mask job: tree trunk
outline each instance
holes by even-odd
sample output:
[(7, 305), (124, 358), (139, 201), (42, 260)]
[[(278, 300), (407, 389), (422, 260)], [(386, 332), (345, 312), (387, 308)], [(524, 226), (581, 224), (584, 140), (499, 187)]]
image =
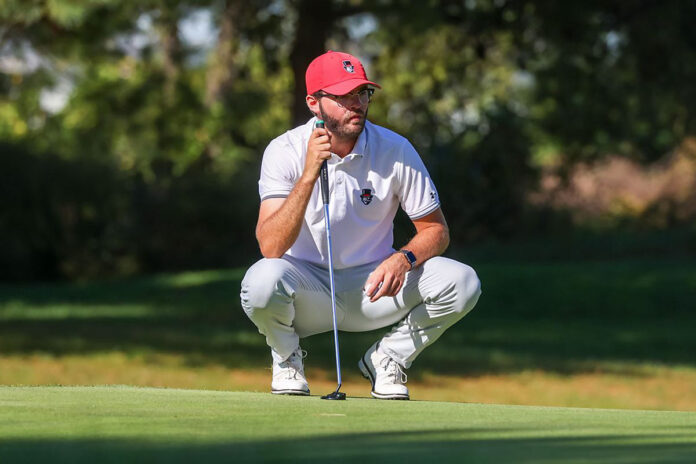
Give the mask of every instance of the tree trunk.
[(292, 121), (294, 126), (304, 123), (310, 116), (305, 101), (306, 92), (305, 77), (306, 68), (313, 59), (326, 51), (325, 46), (329, 31), (333, 27), (336, 17), (333, 2), (322, 0), (298, 0), (297, 5), (297, 11), (298, 17), (295, 38), (290, 56), (290, 60), (294, 78), (294, 87), (292, 109)]
[(161, 16), (158, 22), (157, 29), (162, 45), (164, 84), (165, 105), (171, 105), (176, 95), (176, 87), (180, 72), (182, 49), (178, 36), (177, 13), (164, 6), (161, 10)]
[(208, 69), (206, 80), (206, 87), (205, 104), (209, 108), (225, 94), (231, 87), (237, 75), (237, 70), (235, 62), (238, 41), (237, 37), (238, 31), (237, 23), (240, 19), (245, 2), (237, 0), (226, 0), (221, 19), (218, 40), (213, 59)]

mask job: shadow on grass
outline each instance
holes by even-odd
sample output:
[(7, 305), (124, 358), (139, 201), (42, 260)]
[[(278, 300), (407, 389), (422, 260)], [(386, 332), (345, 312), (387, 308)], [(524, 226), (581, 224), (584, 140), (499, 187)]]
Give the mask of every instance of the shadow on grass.
[[(543, 370), (564, 375), (597, 371), (599, 363), (605, 363), (603, 370), (623, 375), (641, 376), (641, 369), (630, 367), (636, 363), (693, 364), (696, 341), (691, 335), (695, 321), (667, 325), (659, 321), (631, 321), (623, 323), (611, 323), (597, 319), (584, 320), (558, 326), (554, 321), (504, 320), (488, 319), (471, 314), (445, 334), (419, 357), (409, 375), (416, 381), (427, 373), (474, 376), (520, 372), (527, 370)], [(174, 318), (66, 319), (49, 321), (33, 320), (13, 320), (0, 323), (0, 352), (6, 355), (49, 353), (56, 356), (79, 355), (117, 351), (134, 356), (169, 354), (178, 356), (182, 363), (190, 367), (217, 365), (233, 368), (256, 368), (269, 366), (270, 355), (264, 339), (242, 313), (239, 318), (219, 321)], [(359, 375), (355, 365), (366, 349), (385, 333), (384, 329), (365, 333), (341, 333), (339, 337), (342, 363), (348, 375)], [(334, 367), (333, 337), (330, 332), (302, 340), (302, 347), (308, 351), (307, 366), (333, 371)]]
[(691, 463), (696, 452), (693, 434), (671, 434), (623, 436), (610, 436), (522, 437), (514, 435), (508, 438), (480, 438), (482, 430), (459, 429), (445, 431), (422, 431), (403, 433), (338, 434), (321, 437), (245, 442), (197, 443), (184, 443), (162, 440), (91, 440), (59, 439), (33, 440), (0, 440), (0, 460), (10, 462), (93, 462), (110, 463), (133, 462), (249, 462), (293, 462), (314, 463), (339, 462), (354, 463), (453, 462), (532, 463), (574, 460), (598, 462), (665, 463)]
[[(423, 353), (410, 374), (416, 379), (429, 370), (435, 373), (470, 376), (538, 369), (567, 374), (596, 370), (597, 362), (612, 363), (637, 362), (693, 365), (696, 340), (691, 334), (696, 322), (691, 306), (696, 299), (696, 266), (683, 263), (656, 262), (650, 263), (623, 262), (619, 263), (491, 264), (478, 266), (485, 293), (473, 312), (445, 333), (441, 339)], [(216, 364), (232, 368), (267, 366), (271, 359), (264, 340), (240, 308), (238, 293), (244, 269), (196, 272), (88, 284), (0, 286), (0, 352), (7, 354), (49, 353), (59, 355), (117, 351), (135, 355), (153, 353), (176, 354), (189, 366)], [(343, 365), (351, 368), (366, 350), (388, 328), (361, 334), (340, 334)], [(302, 346), (309, 351), (308, 365), (330, 370), (334, 368), (332, 334), (326, 333), (303, 340)], [(619, 366), (620, 374), (641, 375)]]
[[(142, 317), (170, 317), (229, 318), (233, 310), (239, 309), (239, 293), (243, 272), (239, 269), (225, 271), (208, 271), (146, 277), (85, 284), (46, 284), (9, 286), (0, 284), (0, 319), (23, 318), (52, 319), (85, 313), (80, 308), (86, 308), (92, 317), (99, 318), (102, 312), (107, 312), (109, 316), (118, 318), (119, 314)], [(140, 308), (139, 312), (130, 310), (133, 306)]]

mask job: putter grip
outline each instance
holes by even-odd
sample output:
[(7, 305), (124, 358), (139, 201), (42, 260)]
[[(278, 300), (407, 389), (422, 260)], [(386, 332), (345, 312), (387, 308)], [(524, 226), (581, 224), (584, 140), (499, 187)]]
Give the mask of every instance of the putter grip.
[[(327, 162), (328, 161), (324, 160), (321, 166), (320, 170), (320, 174), (321, 190), (322, 194), (323, 204), (329, 204), (329, 197), (328, 174), (328, 169)], [(315, 128), (324, 128), (324, 121), (318, 120), (315, 124)]]
[(328, 172), (327, 162), (328, 161), (324, 160), (321, 167), (320, 172), (321, 189), (322, 193), (323, 204), (328, 204), (329, 202)]

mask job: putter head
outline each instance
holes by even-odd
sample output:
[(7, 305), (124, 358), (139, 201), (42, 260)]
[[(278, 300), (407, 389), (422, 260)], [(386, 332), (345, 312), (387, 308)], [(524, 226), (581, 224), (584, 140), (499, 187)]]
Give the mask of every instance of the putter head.
[(321, 399), (332, 400), (345, 400), (347, 395), (343, 392), (339, 392), (338, 390), (336, 391), (321, 397)]

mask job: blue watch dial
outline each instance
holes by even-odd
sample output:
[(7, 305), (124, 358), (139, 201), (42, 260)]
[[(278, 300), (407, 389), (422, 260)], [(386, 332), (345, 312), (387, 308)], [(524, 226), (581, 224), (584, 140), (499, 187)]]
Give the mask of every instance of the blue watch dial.
[(400, 254), (401, 252), (407, 259), (410, 265), (410, 266), (412, 270), (417, 260), (415, 256), (411, 251), (407, 250), (400, 250)]

